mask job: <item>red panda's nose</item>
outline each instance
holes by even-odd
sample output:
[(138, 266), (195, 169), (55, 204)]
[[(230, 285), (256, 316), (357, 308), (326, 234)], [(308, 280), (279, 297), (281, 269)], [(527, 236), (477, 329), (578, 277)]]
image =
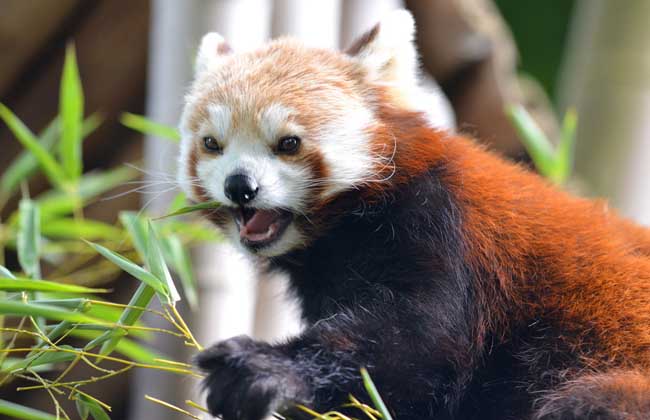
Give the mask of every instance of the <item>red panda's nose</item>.
[(259, 188), (255, 180), (251, 177), (245, 174), (233, 174), (226, 178), (224, 186), (224, 193), (227, 198), (237, 204), (242, 205), (248, 204), (250, 202), (255, 198), (259, 190)]

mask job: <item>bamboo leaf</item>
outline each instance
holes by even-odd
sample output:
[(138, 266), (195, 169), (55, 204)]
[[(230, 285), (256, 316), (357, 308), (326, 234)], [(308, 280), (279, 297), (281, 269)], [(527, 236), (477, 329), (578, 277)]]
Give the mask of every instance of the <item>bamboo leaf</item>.
[(173, 235), (167, 235), (161, 239), (161, 244), (165, 258), (168, 263), (180, 278), (184, 293), (189, 305), (192, 310), (198, 309), (198, 302), (197, 283), (192, 266), (191, 258), (187, 250), (177, 236)]
[[(147, 261), (147, 254), (148, 232), (144, 220), (134, 212), (125, 211), (120, 213), (120, 221), (127, 230), (142, 261)], [(141, 283), (129, 302), (128, 307), (124, 309), (117, 323), (126, 326), (134, 325), (141, 317), (143, 310), (137, 308), (146, 308), (149, 304), (155, 293), (154, 289), (146, 283)], [(109, 355), (126, 334), (126, 330), (116, 329), (105, 334), (97, 340), (103, 342), (102, 346), (99, 353), (102, 355)]]
[(87, 405), (81, 399), (77, 398), (75, 400), (75, 406), (81, 420), (87, 420), (89, 416), (90, 412)]
[(161, 295), (166, 297), (168, 292), (165, 286), (161, 280), (138, 265), (118, 254), (100, 245), (89, 242), (87, 242), (90, 246), (107, 259), (112, 262), (125, 271), (144, 283), (148, 285)]
[(71, 284), (65, 284), (44, 280), (21, 278), (10, 278), (0, 277), (0, 290), (12, 292), (25, 291), (63, 292), (68, 293), (108, 293), (107, 289), (90, 288)]
[(364, 387), (369, 395), (376, 409), (381, 413), (383, 420), (392, 420), (392, 416), (390, 414), (374, 384), (369, 374), (365, 368), (362, 368), (361, 371)]
[(125, 126), (146, 135), (157, 137), (176, 142), (180, 142), (180, 135), (176, 129), (176, 128), (153, 122), (145, 117), (130, 113), (123, 113), (119, 121)]
[(82, 140), (86, 139), (103, 123), (104, 119), (101, 113), (94, 113), (87, 117), (84, 121), (82, 127)]
[(174, 234), (183, 239), (183, 241), (198, 242), (204, 242), (208, 241), (212, 242), (224, 239), (217, 229), (207, 229), (203, 223), (189, 223), (178, 220), (168, 220), (160, 227), (161, 235)]
[[(155, 293), (154, 289), (145, 283), (141, 283), (132, 297), (129, 302), (128, 307), (124, 309), (117, 324), (129, 326), (136, 324), (143, 312), (142, 308), (146, 308), (149, 304)], [(126, 331), (122, 329), (116, 328), (115, 330), (105, 333), (97, 339), (97, 343), (101, 342), (103, 343), (99, 353), (101, 355), (107, 355), (111, 353), (121, 341), (122, 338), (126, 335)]]
[[(54, 368), (54, 364), (44, 364), (36, 366), (29, 366), (30, 370), (37, 372), (45, 372), (50, 371)], [(14, 357), (6, 357), (3, 363), (10, 366), (21, 362), (25, 359), (22, 358)], [(8, 372), (9, 370), (0, 369), (0, 372)]]
[(90, 220), (86, 219), (82, 220), (70, 219), (63, 219), (49, 220), (42, 227), (42, 235), (55, 238), (65, 238), (95, 240), (118, 240), (124, 237), (124, 232), (120, 229), (114, 226), (95, 220)]
[(206, 210), (213, 209), (220, 207), (220, 203), (216, 202), (204, 202), (198, 204), (181, 208), (169, 214), (160, 217), (155, 219), (156, 220), (171, 217), (177, 216), (185, 214), (202, 210)]
[[(124, 356), (133, 361), (141, 363), (156, 363), (155, 360), (162, 358), (162, 355), (151, 349), (145, 347), (123, 336), (114, 348), (114, 351)], [(96, 331), (91, 331), (78, 328), (69, 333), (72, 336), (87, 340), (92, 340), (104, 334)]]
[(565, 114), (562, 126), (560, 140), (557, 151), (558, 167), (559, 165), (557, 177), (560, 183), (565, 183), (569, 178), (573, 170), (577, 122), (577, 114), (574, 108), (570, 108)]
[(38, 141), (34, 134), (4, 105), (0, 103), (0, 117), (6, 124), (20, 143), (33, 154), (51, 184), (60, 188), (65, 188), (66, 174), (62, 167), (58, 164), (54, 158)]
[(11, 418), (30, 420), (57, 420), (57, 416), (38, 410), (31, 408), (5, 400), (0, 400), (0, 414), (5, 415)]
[(79, 178), (82, 172), (83, 163), (82, 160), (82, 133), (84, 100), (80, 77), (76, 59), (75, 49), (73, 45), (69, 44), (66, 49), (64, 66), (60, 85), (59, 106), (59, 115), (61, 122), (61, 140), (59, 144), (59, 156), (61, 160), (63, 168), (69, 179), (75, 180)]
[[(33, 154), (27, 150), (23, 150), (12, 162), (5, 170), (0, 181), (0, 189), (7, 197), (15, 192), (20, 182), (29, 179), (36, 171), (39, 165), (37, 160)], [(59, 120), (56, 118), (48, 124), (48, 125), (39, 136), (39, 142), (47, 152), (52, 150), (59, 136)]]
[(102, 321), (85, 315), (78, 312), (72, 312), (53, 306), (13, 301), (3, 300), (0, 303), (0, 314), (42, 317), (55, 320), (88, 323), (102, 323)]
[(528, 113), (523, 106), (509, 106), (506, 111), (520, 137), (521, 140), (534, 163), (542, 175), (549, 177), (553, 176), (555, 163), (555, 152), (551, 143), (541, 129)]
[[(27, 180), (34, 175), (40, 165), (32, 153), (25, 149), (19, 156), (15, 158), (8, 168), (4, 172), (0, 180), (0, 192), (8, 196), (15, 192), (20, 182)], [(39, 142), (47, 152), (51, 152), (60, 136), (60, 123), (58, 117), (51, 121), (43, 131), (38, 136)], [(102, 122), (101, 116), (97, 114), (93, 114), (84, 121), (82, 132), (84, 139), (94, 131)]]
[(40, 272), (39, 253), (40, 255), (40, 219), (38, 206), (31, 199), (21, 199), (19, 206), (19, 223), (17, 235), (17, 249), (19, 262), (23, 270), (29, 277), (36, 278), (41, 277)]
[(105, 412), (104, 408), (100, 406), (97, 402), (90, 399), (83, 395), (79, 394), (77, 398), (81, 403), (81, 404), (86, 406), (90, 414), (94, 420), (111, 420), (107, 413)]
[(133, 211), (121, 211), (119, 217), (120, 221), (127, 230), (135, 248), (139, 255), (142, 261), (146, 263), (147, 256), (147, 250), (148, 236), (147, 225), (143, 218)]
[(187, 198), (184, 192), (179, 192), (174, 198), (171, 202), (168, 208), (166, 213), (173, 213), (179, 210), (184, 207), (188, 206), (187, 202)]
[[(120, 167), (108, 171), (93, 173), (87, 173), (79, 180), (78, 193), (82, 201), (81, 205), (86, 205), (89, 201), (106, 192), (111, 190), (120, 185), (137, 177), (138, 173), (134, 169), (126, 167)], [(56, 191), (52, 191), (47, 193), (40, 195), (34, 200), (40, 204), (43, 220), (50, 219), (64, 215), (71, 214), (77, 204), (70, 197), (70, 195)]]
[[(19, 359), (12, 363), (7, 363), (0, 368), (0, 372), (6, 373), (23, 370), (29, 368), (33, 368), (41, 366), (65, 362), (72, 360), (76, 357), (74, 354), (66, 352), (39, 352), (23, 359)], [(63, 349), (73, 350), (73, 347), (66, 345), (60, 345), (59, 347)]]
[(1, 265), (0, 266), (0, 276), (5, 277), (12, 279), (13, 279), (17, 278), (5, 267)]
[(148, 228), (147, 264), (153, 274), (165, 284), (167, 292), (161, 296), (167, 298), (167, 303), (171, 305), (180, 300), (180, 297), (174, 283), (168, 268), (165, 262), (157, 235), (154, 227), (149, 220)]

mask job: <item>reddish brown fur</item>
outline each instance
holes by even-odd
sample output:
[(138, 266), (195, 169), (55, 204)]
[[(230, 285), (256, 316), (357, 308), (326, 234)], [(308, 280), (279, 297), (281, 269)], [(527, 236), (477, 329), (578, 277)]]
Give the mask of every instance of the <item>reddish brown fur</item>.
[[(505, 161), (466, 138), (428, 129), (419, 115), (390, 107), (390, 102), (383, 102), (378, 113), (383, 124), (374, 132), (377, 149), (393, 143), (392, 135), (399, 139), (395, 162), (397, 169), (392, 181), (399, 184), (436, 166), (444, 166), (447, 177), (443, 181), (455, 197), (463, 214), (463, 224), (469, 263), (477, 272), (498, 273), (482, 286), (486, 315), (481, 330), (499, 333), (518, 320), (542, 315), (554, 317), (566, 334), (567, 343), (592, 367), (600, 370), (611, 366), (646, 370), (650, 369), (650, 258), (650, 231), (623, 218), (602, 203), (574, 197), (558, 189), (526, 169)], [(384, 186), (377, 184), (373, 194), (378, 194)]]

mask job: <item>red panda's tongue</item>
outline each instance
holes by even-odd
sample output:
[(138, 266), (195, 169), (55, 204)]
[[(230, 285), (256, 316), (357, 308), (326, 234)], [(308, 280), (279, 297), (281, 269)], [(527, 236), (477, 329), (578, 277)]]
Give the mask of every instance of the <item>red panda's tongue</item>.
[(240, 236), (252, 240), (258, 240), (262, 239), (266, 236), (270, 236), (273, 232), (273, 225), (278, 219), (279, 215), (277, 212), (270, 210), (257, 210), (243, 225), (240, 232)]

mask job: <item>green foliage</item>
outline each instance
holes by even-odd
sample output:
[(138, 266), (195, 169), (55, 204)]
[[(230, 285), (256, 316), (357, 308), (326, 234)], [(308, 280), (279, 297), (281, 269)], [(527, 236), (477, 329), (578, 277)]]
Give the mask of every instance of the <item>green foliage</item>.
[(0, 413), (7, 416), (11, 418), (30, 420), (58, 420), (56, 416), (37, 410), (30, 408), (4, 400), (0, 400)]
[[(9, 386), (16, 378), (27, 382), (29, 386), (19, 386), (17, 391), (47, 391), (53, 402), (53, 415), (0, 399), (0, 416), (32, 420), (70, 418), (57, 400), (63, 396), (74, 401), (80, 419), (108, 420), (112, 407), (84, 391), (87, 386), (136, 369), (151, 369), (187, 377), (202, 378), (188, 363), (168, 360), (145, 343), (154, 334), (170, 334), (198, 350), (202, 348), (175, 307), (180, 298), (172, 272), (177, 276), (190, 306), (196, 310), (198, 303), (197, 287), (188, 247), (198, 241), (219, 239), (217, 234), (192, 221), (162, 218), (152, 220), (146, 214), (124, 211), (118, 215), (119, 223), (111, 224), (84, 216), (85, 208), (113, 189), (135, 179), (139, 173), (129, 166), (83, 174), (82, 143), (102, 122), (95, 114), (84, 120), (84, 98), (74, 47), (67, 48), (60, 88), (59, 114), (38, 137), (7, 107), (0, 103), (0, 117), (25, 149), (0, 175), (0, 211), (21, 188), (23, 195), (16, 210), (0, 223), (0, 264), (4, 264), (5, 251), (16, 252), (20, 267), (0, 267), (0, 386)], [(123, 271), (139, 283), (128, 303), (122, 304), (103, 300), (96, 295), (109, 291), (101, 287)], [(177, 130), (132, 114), (123, 114), (122, 123), (144, 134), (179, 141)], [(362, 373), (368, 392), (378, 408), (373, 408), (351, 397), (350, 404), (371, 419), (391, 419), (366, 372)], [(216, 202), (189, 206), (180, 193), (168, 209), (169, 217), (217, 207)], [(53, 188), (30, 199), (26, 182), (40, 169)], [(69, 374), (76, 364), (84, 364), (93, 369), (91, 377), (71, 379)], [(141, 320), (144, 313), (166, 320), (167, 328), (150, 328)], [(197, 419), (190, 411), (146, 395), (149, 400)], [(158, 297), (162, 310), (151, 310), (149, 306), (154, 296)], [(321, 415), (303, 407), (316, 418), (349, 419), (345, 417)], [(185, 401), (189, 408), (205, 411), (203, 407), (191, 401)]]
[(82, 170), (82, 131), (83, 121), (84, 99), (74, 46), (71, 43), (66, 50), (64, 65), (60, 87), (59, 110), (62, 128), (61, 138), (59, 144), (58, 152), (61, 163), (68, 179), (75, 180), (81, 176)]
[(574, 110), (569, 110), (565, 115), (561, 131), (561, 136), (557, 147), (555, 147), (528, 113), (522, 106), (511, 106), (506, 111), (518, 133), (528, 153), (539, 172), (556, 184), (563, 185), (569, 180), (573, 169), (574, 161), (575, 136), (577, 124), (577, 116)]
[(362, 367), (361, 371), (364, 387), (369, 395), (373, 403), (377, 409), (381, 413), (381, 417), (385, 420), (393, 420), (390, 414), (366, 369)]
[[(0, 263), (4, 264), (5, 252), (16, 252), (19, 264), (15, 273), (0, 265), (0, 385), (7, 386), (17, 378), (33, 383), (18, 390), (45, 390), (52, 396), (54, 404), (53, 415), (0, 399), (0, 415), (26, 419), (69, 418), (55, 398), (62, 394), (75, 401), (80, 418), (109, 419), (110, 407), (84, 391), (86, 385), (104, 380), (134, 368), (145, 368), (194, 377), (201, 377), (183, 362), (168, 361), (138, 340), (148, 340), (153, 334), (170, 334), (197, 348), (201, 348), (174, 306), (180, 298), (170, 268), (177, 272), (191, 305), (197, 306), (196, 284), (187, 247), (207, 236), (195, 234), (206, 230), (190, 221), (167, 220), (153, 223), (146, 215), (126, 211), (119, 215), (119, 223), (113, 224), (85, 217), (84, 210), (106, 193), (136, 178), (139, 173), (129, 166), (83, 174), (82, 142), (102, 123), (98, 114), (84, 119), (84, 96), (73, 46), (67, 48), (60, 87), (59, 114), (37, 137), (8, 107), (0, 104), (0, 118), (25, 149), (0, 175), (0, 211), (21, 188), (23, 195), (16, 210), (0, 223)], [(112, 280), (121, 270), (129, 274), (140, 284), (127, 305), (102, 300), (97, 295), (108, 290), (99, 286)], [(178, 135), (174, 129), (150, 122), (142, 117), (124, 114), (124, 122), (149, 134), (177, 139)], [(41, 170), (53, 188), (30, 199), (27, 189), (27, 180)], [(71, 380), (66, 376), (77, 363), (85, 363), (97, 372), (91, 377)], [(150, 328), (140, 320), (145, 311), (164, 319), (170, 328)], [(147, 307), (156, 293), (162, 304), (162, 311), (153, 311)], [(105, 361), (116, 363), (120, 368), (99, 367)], [(175, 206), (185, 207), (185, 200), (181, 195)], [(38, 372), (60, 372), (56, 375), (40, 376)]]
[(143, 134), (164, 139), (175, 142), (180, 142), (180, 135), (175, 128), (153, 122), (142, 116), (130, 113), (123, 113), (120, 120), (123, 125)]

